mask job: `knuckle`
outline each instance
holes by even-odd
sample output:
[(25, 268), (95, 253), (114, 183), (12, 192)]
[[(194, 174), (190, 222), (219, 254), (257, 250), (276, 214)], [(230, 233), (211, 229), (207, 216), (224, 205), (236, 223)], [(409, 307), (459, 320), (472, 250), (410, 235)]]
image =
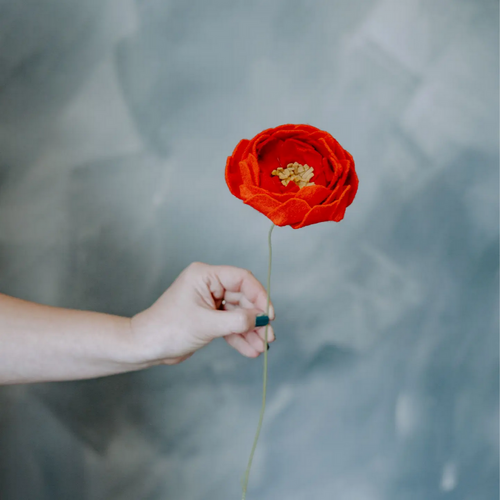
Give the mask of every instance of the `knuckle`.
[(207, 265), (197, 261), (196, 262), (192, 262), (187, 268), (188, 272), (196, 273), (203, 269), (203, 268)]
[(254, 276), (252, 272), (251, 271), (247, 269), (243, 269), (243, 274), (247, 277), (252, 277)]

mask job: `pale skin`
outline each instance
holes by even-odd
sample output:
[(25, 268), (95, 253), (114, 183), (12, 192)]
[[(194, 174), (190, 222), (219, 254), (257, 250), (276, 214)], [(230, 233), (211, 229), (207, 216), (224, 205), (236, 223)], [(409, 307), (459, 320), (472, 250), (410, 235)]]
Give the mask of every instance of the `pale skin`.
[[(34, 303), (0, 294), (0, 384), (11, 384), (84, 379), (138, 370), (161, 364), (174, 365), (186, 360), (195, 352), (220, 336), (243, 356), (257, 358), (265, 349), (265, 327), (255, 328), (256, 316), (266, 312), (267, 293), (260, 282), (247, 270), (229, 266), (213, 266), (201, 263), (194, 263), (187, 267), (151, 307), (130, 318), (100, 313), (59, 308)], [(269, 343), (275, 340), (273, 329), (269, 325), (267, 334)], [(270, 303), (269, 318), (274, 320), (274, 308)]]

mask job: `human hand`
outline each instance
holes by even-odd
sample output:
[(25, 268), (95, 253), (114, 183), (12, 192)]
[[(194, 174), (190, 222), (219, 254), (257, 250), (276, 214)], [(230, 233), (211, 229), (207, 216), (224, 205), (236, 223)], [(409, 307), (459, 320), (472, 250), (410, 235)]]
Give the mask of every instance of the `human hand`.
[[(188, 358), (197, 350), (219, 337), (224, 337), (227, 343), (243, 355), (254, 358), (265, 350), (265, 327), (255, 327), (256, 316), (266, 313), (267, 294), (260, 282), (247, 270), (229, 266), (213, 266), (201, 263), (193, 263), (184, 270), (175, 281), (152, 306), (131, 319), (131, 329), (144, 361), (149, 363), (176, 364)], [(268, 325), (268, 342), (274, 341), (275, 337), (272, 327)], [(271, 303), (268, 311), (270, 320), (274, 319), (274, 309)]]

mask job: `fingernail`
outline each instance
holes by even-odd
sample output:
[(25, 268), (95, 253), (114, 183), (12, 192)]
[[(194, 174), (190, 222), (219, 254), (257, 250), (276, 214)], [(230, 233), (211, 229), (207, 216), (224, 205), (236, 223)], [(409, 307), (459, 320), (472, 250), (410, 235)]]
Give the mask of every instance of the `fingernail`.
[(267, 344), (267, 350), (271, 349), (270, 348), (270, 344)]
[(261, 327), (266, 325), (269, 324), (269, 317), (266, 315), (259, 315), (261, 316), (257, 316), (256, 319), (255, 326), (257, 327)]

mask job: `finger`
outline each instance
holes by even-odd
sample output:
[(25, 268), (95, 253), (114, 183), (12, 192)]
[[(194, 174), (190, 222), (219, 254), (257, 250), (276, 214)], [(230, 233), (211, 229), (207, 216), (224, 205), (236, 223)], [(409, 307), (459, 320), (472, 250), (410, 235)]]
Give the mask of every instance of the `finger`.
[(254, 358), (258, 356), (259, 352), (246, 341), (241, 335), (237, 334), (232, 334), (225, 337), (224, 338), (228, 344), (238, 351), (241, 354), (247, 357)]
[[(226, 292), (225, 297), (222, 303), (222, 308), (226, 310), (232, 310), (236, 309), (240, 307), (249, 309), (255, 307), (245, 296), (238, 292)], [(272, 321), (274, 318), (270, 312), (269, 316)], [(262, 313), (266, 313), (263, 310)], [(274, 314), (274, 311), (271, 312)]]
[[(225, 302), (223, 305), (224, 309), (227, 310), (234, 310), (242, 308), (248, 309), (253, 307), (243, 307), (239, 304)], [(262, 314), (262, 310), (261, 312), (259, 309), (258, 314)]]
[(229, 310), (214, 310), (208, 311), (202, 324), (211, 338), (214, 338), (228, 335), (232, 333), (244, 333), (255, 330), (256, 318), (261, 312), (255, 309), (247, 309), (239, 307)]
[(265, 343), (261, 337), (254, 331), (243, 334), (243, 336), (248, 343), (256, 350), (261, 353), (266, 349)]
[(240, 306), (236, 304), (228, 303), (226, 302), (223, 306), (224, 310), (230, 311), (233, 310), (238, 309)]
[[(268, 330), (267, 334), (268, 338), (267, 340), (269, 344), (270, 343), (274, 342), (276, 338), (275, 335), (273, 327), (270, 325), (268, 325)], [(259, 327), (253, 330), (257, 333), (262, 340), (265, 340), (265, 328), (267, 327), (263, 326), (265, 327)], [(239, 308), (240, 307), (232, 304), (227, 304), (227, 302), (224, 306), (225, 310), (234, 310)]]
[(226, 291), (224, 298), (225, 302), (247, 308), (255, 308), (255, 305), (246, 297), (240, 292), (234, 292)]
[[(268, 343), (274, 342), (275, 338), (274, 330), (273, 329), (271, 325), (268, 325), (267, 339)], [(265, 328), (267, 327), (260, 327), (255, 330), (260, 338), (265, 341)]]
[[(225, 290), (231, 292), (239, 292), (244, 296), (258, 309), (262, 311), (266, 311), (267, 301), (267, 294), (265, 289), (262, 285), (253, 275), (250, 271), (232, 266), (214, 266), (214, 270)], [(274, 309), (270, 303), (269, 317), (274, 320)]]

